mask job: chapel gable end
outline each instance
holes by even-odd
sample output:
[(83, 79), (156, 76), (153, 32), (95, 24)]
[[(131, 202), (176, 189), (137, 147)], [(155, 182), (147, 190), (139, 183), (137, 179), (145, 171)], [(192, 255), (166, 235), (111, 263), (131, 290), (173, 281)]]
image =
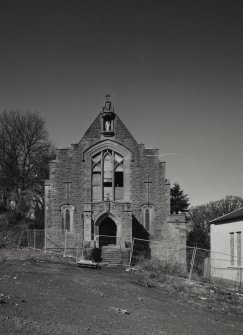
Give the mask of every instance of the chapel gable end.
[(112, 141), (118, 141), (124, 144), (129, 146), (138, 144), (134, 138), (126, 127), (114, 111), (114, 108), (110, 99), (110, 95), (106, 95), (106, 100), (103, 105), (101, 111), (94, 121), (88, 129), (83, 137), (79, 143), (80, 146), (86, 147), (94, 144), (99, 141), (104, 140), (110, 139)]

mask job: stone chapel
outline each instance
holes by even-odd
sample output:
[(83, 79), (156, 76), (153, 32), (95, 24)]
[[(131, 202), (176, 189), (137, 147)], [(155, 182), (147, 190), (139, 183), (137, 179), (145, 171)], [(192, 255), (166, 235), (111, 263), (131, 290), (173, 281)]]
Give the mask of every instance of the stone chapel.
[(50, 164), (49, 180), (45, 182), (45, 225), (46, 233), (54, 244), (62, 243), (63, 231), (70, 236), (79, 235), (82, 247), (87, 249), (101, 248), (107, 245), (115, 245), (124, 250), (131, 247), (132, 238), (136, 238), (159, 241), (157, 249), (153, 252), (158, 256), (166, 248), (175, 248), (179, 245), (185, 246), (185, 218), (183, 214), (175, 215), (170, 215), (170, 184), (165, 174), (166, 163), (159, 160), (159, 150), (148, 148), (137, 142), (115, 112), (108, 94), (101, 111), (79, 142), (66, 149), (56, 149), (56, 158)]

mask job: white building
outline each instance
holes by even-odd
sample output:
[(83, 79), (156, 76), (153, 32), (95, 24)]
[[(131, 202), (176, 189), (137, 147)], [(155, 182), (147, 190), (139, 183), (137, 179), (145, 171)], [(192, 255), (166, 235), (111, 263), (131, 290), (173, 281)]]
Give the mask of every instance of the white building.
[(243, 268), (243, 250), (242, 246), (243, 224), (243, 208), (241, 208), (232, 212), (215, 219), (210, 222), (211, 234), (211, 276), (225, 279), (230, 280), (242, 285), (243, 275), (242, 276)]

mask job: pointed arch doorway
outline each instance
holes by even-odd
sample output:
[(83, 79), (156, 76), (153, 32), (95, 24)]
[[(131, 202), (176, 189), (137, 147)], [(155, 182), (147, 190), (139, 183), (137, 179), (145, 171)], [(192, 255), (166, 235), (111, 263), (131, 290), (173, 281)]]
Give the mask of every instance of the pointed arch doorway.
[(104, 246), (111, 245), (116, 245), (117, 235), (117, 227), (115, 222), (110, 217), (106, 216), (98, 225), (99, 229), (99, 246), (100, 248)]

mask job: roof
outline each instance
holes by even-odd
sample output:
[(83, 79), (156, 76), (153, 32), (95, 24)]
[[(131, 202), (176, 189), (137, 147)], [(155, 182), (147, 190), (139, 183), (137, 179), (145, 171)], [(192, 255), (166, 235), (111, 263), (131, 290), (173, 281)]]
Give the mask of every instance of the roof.
[(243, 207), (242, 207), (238, 209), (222, 216), (215, 219), (211, 221), (210, 220), (210, 224), (226, 223), (227, 222), (236, 221), (240, 219), (243, 219)]

